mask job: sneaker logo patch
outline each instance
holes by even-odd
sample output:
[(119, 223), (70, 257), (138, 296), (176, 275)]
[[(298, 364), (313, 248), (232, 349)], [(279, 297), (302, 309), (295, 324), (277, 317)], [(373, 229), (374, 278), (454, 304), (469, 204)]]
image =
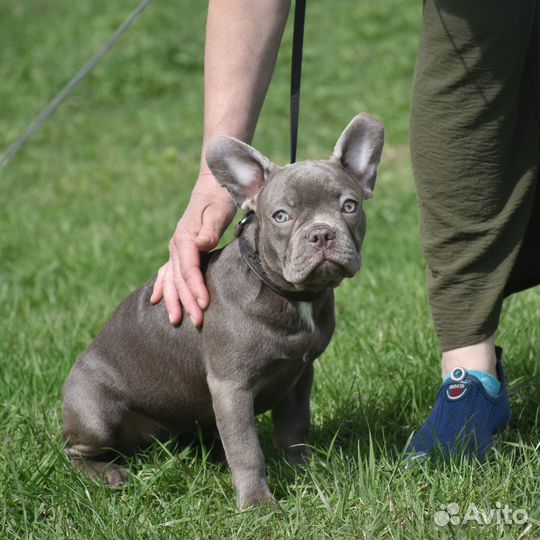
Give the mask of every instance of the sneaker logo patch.
[(446, 390), (447, 397), (451, 400), (455, 400), (459, 399), (466, 393), (467, 389), (465, 383), (453, 383), (455, 384), (450, 384)]

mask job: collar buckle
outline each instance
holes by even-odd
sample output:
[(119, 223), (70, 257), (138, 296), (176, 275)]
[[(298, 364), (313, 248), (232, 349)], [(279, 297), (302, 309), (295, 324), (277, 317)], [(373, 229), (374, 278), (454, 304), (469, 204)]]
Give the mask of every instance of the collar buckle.
[(235, 238), (239, 238), (241, 235), (243, 231), (245, 226), (251, 222), (255, 216), (255, 215), (254, 211), (250, 211), (236, 224), (234, 234)]

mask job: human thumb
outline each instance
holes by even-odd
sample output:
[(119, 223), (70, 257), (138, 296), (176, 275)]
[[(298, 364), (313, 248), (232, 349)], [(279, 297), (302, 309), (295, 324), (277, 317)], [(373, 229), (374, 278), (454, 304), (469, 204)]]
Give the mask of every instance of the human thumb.
[(203, 222), (200, 230), (195, 240), (198, 249), (202, 251), (207, 251), (213, 249), (218, 243), (224, 228), (225, 228), (219, 219), (215, 214), (215, 212), (210, 211), (206, 211), (203, 217)]

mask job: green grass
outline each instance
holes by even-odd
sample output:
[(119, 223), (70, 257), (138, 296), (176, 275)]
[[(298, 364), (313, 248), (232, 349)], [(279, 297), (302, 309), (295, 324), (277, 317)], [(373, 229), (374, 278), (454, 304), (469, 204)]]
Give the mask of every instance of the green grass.
[[(305, 472), (294, 471), (273, 452), (269, 417), (260, 418), (260, 433), (268, 463), (269, 483), (282, 509), (258, 509), (243, 514), (237, 513), (228, 469), (211, 461), (203, 448), (183, 450), (157, 446), (131, 460), (132, 479), (124, 491), (114, 492), (80, 477), (64, 459), (60, 437), (61, 387), (76, 356), (85, 348), (121, 299), (150, 276), (165, 259), (167, 242), (195, 179), (201, 140), (204, 2), (156, 0), (104, 61), (0, 175), (0, 538), (535, 538), (540, 534), (539, 523), (436, 526), (433, 515), (450, 501), (490, 510), (497, 502), (539, 518), (538, 387), (538, 290), (515, 296), (506, 303), (498, 341), (504, 347), (515, 423), (485, 464), (455, 463), (406, 468), (398, 458), (409, 436), (426, 418), (438, 385), (439, 353), (430, 318), (424, 287), (424, 270), (417, 234), (417, 209), (407, 147), (409, 89), (419, 31), (421, 3), (410, 0), (311, 2), (308, 8), (299, 158), (320, 158), (329, 154), (340, 131), (355, 113), (365, 110), (381, 116), (387, 128), (387, 142), (376, 195), (367, 206), (369, 224), (362, 274), (337, 290), (337, 331), (329, 348), (317, 364), (313, 399), (312, 462)], [(0, 7), (0, 148), (4, 148), (113, 31), (135, 4), (131, 1), (5, 0)], [(254, 144), (278, 163), (287, 161), (288, 105), (287, 101), (291, 32), (289, 24), (274, 80)]]

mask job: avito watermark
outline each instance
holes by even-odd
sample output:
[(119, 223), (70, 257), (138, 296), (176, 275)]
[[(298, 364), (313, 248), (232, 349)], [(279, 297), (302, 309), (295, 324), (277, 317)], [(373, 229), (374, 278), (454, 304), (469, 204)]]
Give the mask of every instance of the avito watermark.
[(434, 514), (433, 518), (436, 525), (440, 527), (444, 527), (450, 525), (464, 525), (474, 523), (479, 525), (502, 524), (513, 525), (511, 524), (520, 525), (532, 521), (527, 510), (520, 508), (515, 509), (511, 508), (506, 504), (503, 506), (498, 500), (493, 507), (481, 507), (473, 503), (469, 503), (466, 508), (461, 508), (456, 502), (451, 502), (447, 504), (441, 505), (441, 509)]

